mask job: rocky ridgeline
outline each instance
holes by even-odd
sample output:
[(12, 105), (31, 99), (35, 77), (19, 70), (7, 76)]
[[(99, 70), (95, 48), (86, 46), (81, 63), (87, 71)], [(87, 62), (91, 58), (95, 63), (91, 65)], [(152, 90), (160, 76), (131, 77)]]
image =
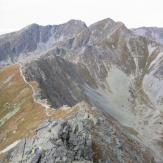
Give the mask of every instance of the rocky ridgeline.
[(15, 147), (6, 153), (2, 162), (8, 161), (13, 163), (18, 162), (22, 162), (41, 163), (45, 162), (52, 163), (62, 163), (81, 162), (85, 163), (98, 162), (117, 162), (124, 163), (129, 162), (138, 163), (144, 163), (155, 162), (153, 157), (152, 157), (149, 149), (145, 148), (136, 141), (132, 141), (129, 135), (126, 135), (124, 131), (120, 128), (119, 124), (110, 117), (101, 113), (94, 108), (91, 108), (86, 102), (81, 102), (73, 107), (74, 111), (67, 119), (63, 120), (48, 121), (41, 125), (36, 131), (36, 135), (32, 138), (24, 139)]

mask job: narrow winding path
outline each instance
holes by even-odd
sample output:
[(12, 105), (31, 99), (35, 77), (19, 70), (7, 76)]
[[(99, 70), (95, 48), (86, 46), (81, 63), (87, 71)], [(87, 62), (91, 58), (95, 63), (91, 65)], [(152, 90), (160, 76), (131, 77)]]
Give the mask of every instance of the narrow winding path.
[(40, 100), (36, 100), (35, 95), (34, 97), (35, 91), (32, 85), (26, 80), (22, 70), (22, 65), (20, 64), (18, 65), (19, 67), (20, 74), (22, 78), (27, 85), (29, 85), (29, 88), (30, 86), (32, 90), (32, 94), (34, 102), (40, 105), (45, 108), (46, 115), (49, 117), (50, 115), (48, 111), (48, 109), (51, 109), (51, 107), (47, 104), (43, 102)]

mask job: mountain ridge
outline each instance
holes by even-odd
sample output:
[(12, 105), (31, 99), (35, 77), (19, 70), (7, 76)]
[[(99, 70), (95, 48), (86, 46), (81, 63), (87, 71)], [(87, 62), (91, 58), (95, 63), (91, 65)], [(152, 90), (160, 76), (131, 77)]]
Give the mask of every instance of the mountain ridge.
[[(162, 85), (163, 81), (163, 73), (162, 69), (163, 59), (163, 48), (161, 44), (147, 38), (138, 35), (126, 28), (124, 24), (120, 22), (115, 22), (110, 19), (104, 19), (87, 27), (84, 22), (72, 20), (64, 24), (56, 26), (40, 27), (34, 25), (22, 30), (28, 33), (19, 38), (25, 38), (27, 44), (21, 39), (17, 38), (18, 43), (13, 46), (12, 39), (4, 43), (0, 36), (0, 48), (1, 54), (1, 67), (5, 66), (4, 62), (11, 64), (2, 56), (8, 53), (8, 57), (15, 55), (11, 48), (16, 47), (16, 57), (12, 60), (16, 63), (21, 64), (21, 68), (22, 74), (27, 82), (36, 82), (38, 87), (35, 91), (35, 98), (45, 104), (46, 102), (59, 112), (61, 107), (67, 105), (72, 108), (83, 100), (90, 105), (97, 108), (101, 112), (108, 114), (116, 121), (117, 121), (126, 132), (130, 132), (132, 139), (149, 148), (152, 152), (157, 163), (163, 160), (162, 156), (163, 152), (162, 145), (163, 121), (162, 117), (163, 113), (162, 109), (163, 103), (163, 89)], [(46, 40), (43, 44), (42, 39)], [(138, 162), (145, 162), (141, 160)]]

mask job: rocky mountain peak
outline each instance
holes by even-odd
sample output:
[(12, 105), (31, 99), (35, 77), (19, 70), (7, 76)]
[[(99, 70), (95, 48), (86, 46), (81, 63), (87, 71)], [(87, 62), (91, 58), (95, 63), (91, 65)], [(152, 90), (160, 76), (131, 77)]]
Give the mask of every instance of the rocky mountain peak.
[(108, 18), (101, 20), (91, 25), (90, 24), (90, 28), (91, 28), (95, 27), (93, 28), (98, 27), (100, 28), (101, 27), (105, 27), (105, 24), (107, 26), (111, 25), (110, 26), (115, 24), (116, 22), (109, 18)]
[(22, 29), (23, 31), (23, 29), (26, 30), (33, 30), (31, 29), (35, 30), (34, 29), (39, 27), (39, 25), (35, 23), (33, 23), (29, 25)]
[(86, 23), (80, 20), (72, 19), (67, 22), (69, 24), (70, 22), (70, 24), (79, 26), (83, 26), (87, 27), (87, 25), (85, 24)]
[(153, 27), (140, 27), (138, 28), (132, 29), (134, 33), (138, 35), (143, 36), (151, 40), (153, 40), (159, 43), (163, 44), (163, 28)]

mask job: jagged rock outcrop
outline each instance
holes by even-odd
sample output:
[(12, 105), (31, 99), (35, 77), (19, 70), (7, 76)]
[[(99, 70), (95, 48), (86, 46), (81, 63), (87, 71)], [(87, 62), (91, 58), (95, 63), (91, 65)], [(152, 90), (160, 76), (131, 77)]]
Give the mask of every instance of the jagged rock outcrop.
[[(4, 161), (7, 160), (12, 163), (19, 162), (31, 162), (33, 163), (38, 162), (42, 163), (44, 162), (49, 163), (54, 162), (58, 163), (60, 162), (64, 163), (77, 162), (89, 163), (94, 162), (110, 162), (123, 163), (129, 162), (138, 163), (155, 163), (154, 159), (151, 155), (150, 150), (146, 148), (141, 146), (137, 141), (132, 141), (129, 134), (126, 135), (125, 130), (121, 129), (118, 123), (110, 117), (108, 117), (95, 109), (90, 107), (87, 103), (83, 102), (73, 107), (73, 112), (67, 119), (63, 120), (50, 121), (46, 122), (36, 130), (36, 135), (32, 138), (22, 140), (16, 147), (9, 151), (4, 157)], [(66, 109), (71, 109), (69, 108), (63, 108)]]

